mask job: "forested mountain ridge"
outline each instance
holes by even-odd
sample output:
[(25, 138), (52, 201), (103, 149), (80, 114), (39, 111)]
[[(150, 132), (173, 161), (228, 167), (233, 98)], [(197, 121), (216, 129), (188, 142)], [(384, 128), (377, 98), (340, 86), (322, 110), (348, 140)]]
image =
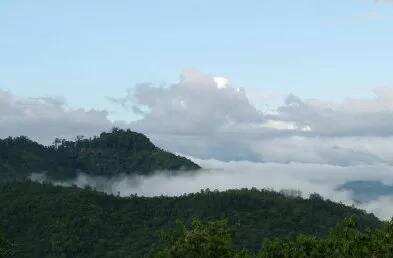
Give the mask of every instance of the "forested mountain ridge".
[(160, 233), (174, 226), (177, 219), (189, 224), (194, 217), (206, 220), (228, 219), (229, 226), (234, 235), (235, 248), (245, 248), (252, 251), (259, 250), (263, 238), (282, 237), (287, 238), (302, 233), (320, 236), (324, 235), (339, 222), (345, 218), (354, 215), (357, 219), (361, 228), (376, 227), (381, 223), (377, 218), (360, 210), (326, 200), (315, 194), (309, 200), (296, 197), (288, 197), (282, 194), (265, 190), (230, 190), (223, 192), (205, 190), (201, 192), (177, 197), (155, 197), (151, 198), (134, 196), (123, 198), (105, 194), (90, 189), (68, 188), (46, 184), (27, 182), (0, 183), (0, 227), (9, 241), (14, 245), (18, 257), (143, 257), (154, 252), (160, 245)]
[(79, 172), (97, 175), (138, 174), (148, 174), (157, 170), (190, 170), (201, 168), (190, 160), (163, 150), (155, 146), (147, 137), (142, 134), (126, 130), (114, 129), (108, 133), (102, 133), (97, 137), (86, 139), (79, 137), (76, 141), (72, 141), (56, 139), (52, 146), (43, 146), (22, 136), (14, 138), (10, 137), (2, 140), (0, 138), (0, 176), (2, 180), (24, 179), (32, 173), (39, 173), (46, 172), (49, 177), (58, 178), (60, 179), (73, 177)]

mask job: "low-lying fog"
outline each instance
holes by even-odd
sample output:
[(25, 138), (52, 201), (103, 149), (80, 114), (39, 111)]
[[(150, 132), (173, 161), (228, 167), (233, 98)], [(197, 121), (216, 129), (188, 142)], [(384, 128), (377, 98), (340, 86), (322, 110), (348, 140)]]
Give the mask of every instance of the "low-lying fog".
[[(358, 207), (373, 213), (381, 219), (388, 219), (393, 216), (393, 167), (388, 165), (375, 165), (339, 166), (314, 164), (296, 163), (283, 164), (279, 163), (257, 163), (245, 161), (225, 162), (214, 160), (206, 160), (192, 159), (197, 163), (201, 165), (204, 169), (200, 171), (187, 173), (178, 173), (158, 172), (149, 176), (140, 176), (120, 175), (112, 178), (97, 176), (90, 176), (86, 174), (79, 174), (76, 179), (62, 182), (58, 181), (52, 183), (64, 185), (76, 185), (80, 187), (90, 186), (100, 191), (122, 196), (127, 196), (134, 194), (145, 196), (157, 196), (161, 195), (174, 196), (186, 193), (198, 192), (202, 189), (221, 190), (240, 188), (266, 188), (278, 191), (287, 189), (300, 190), (305, 198), (311, 193), (316, 192), (326, 198)], [(33, 174), (31, 178), (36, 181), (45, 181), (45, 176), (41, 174)]]

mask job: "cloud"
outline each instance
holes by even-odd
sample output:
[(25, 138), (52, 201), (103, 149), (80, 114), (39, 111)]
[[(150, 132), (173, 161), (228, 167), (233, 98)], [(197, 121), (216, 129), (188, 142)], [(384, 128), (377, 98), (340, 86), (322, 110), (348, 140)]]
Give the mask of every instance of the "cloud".
[[(382, 196), (376, 199), (359, 204), (353, 199), (356, 199), (352, 191), (339, 188), (345, 182), (358, 180), (367, 181), (380, 181), (387, 185), (393, 185), (393, 167), (385, 165), (359, 165), (346, 167), (320, 164), (308, 164), (292, 162), (287, 164), (279, 163), (263, 163), (244, 161), (236, 161), (226, 162), (215, 160), (192, 159), (206, 169), (196, 172), (173, 175), (173, 173), (159, 172), (150, 176), (133, 176), (121, 175), (110, 178), (91, 176), (82, 173), (74, 180), (66, 182), (56, 182), (63, 185), (76, 185), (80, 187), (91, 186), (99, 190), (122, 196), (128, 196), (132, 194), (147, 196), (158, 196), (163, 195), (176, 196), (188, 193), (198, 192), (202, 189), (219, 190), (248, 188), (255, 187), (260, 189), (264, 188), (279, 191), (285, 189), (299, 190), (303, 193), (303, 197), (307, 197), (312, 193), (316, 192), (329, 199), (349, 205), (354, 205), (373, 213), (384, 220), (393, 216), (393, 196)], [(39, 181), (45, 179), (42, 175), (34, 175), (34, 179)]]
[(46, 97), (44, 98), (20, 98), (7, 91), (0, 90), (0, 138), (11, 136), (16, 136), (25, 135), (44, 144), (48, 144), (52, 142), (54, 138), (59, 137), (73, 138), (78, 135), (83, 135), (90, 136), (95, 135), (104, 130), (110, 129), (113, 125), (107, 118), (108, 114), (106, 111), (89, 110), (81, 109), (68, 109), (63, 99)]
[[(150, 84), (139, 84), (122, 99), (113, 99), (122, 105), (129, 107), (140, 115), (141, 119), (130, 124), (123, 123), (121, 127), (128, 127), (147, 134), (159, 145), (175, 152), (206, 159), (213, 158), (223, 160), (244, 160), (281, 163), (296, 162), (324, 164), (347, 166), (361, 164), (393, 163), (393, 152), (390, 147), (393, 143), (393, 88), (379, 88), (374, 91), (374, 97), (367, 99), (347, 99), (341, 102), (331, 102), (316, 100), (306, 100), (294, 95), (289, 95), (284, 102), (274, 109), (261, 111), (250, 101), (245, 89), (234, 87), (227, 78), (207, 75), (197, 71), (190, 70), (183, 73), (179, 81), (166, 87), (156, 87)], [(25, 135), (44, 143), (50, 143), (56, 137), (74, 137), (80, 134), (91, 136), (116, 125), (108, 119), (108, 113), (103, 111), (68, 108), (63, 100), (54, 98), (25, 99), (15, 96), (8, 92), (0, 91), (0, 137)]]
[(258, 92), (254, 89), (251, 94), (261, 96), (250, 100), (250, 94), (245, 89), (237, 87), (227, 78), (209, 75), (193, 70), (188, 70), (183, 73), (178, 82), (165, 86), (158, 87), (151, 84), (139, 84), (129, 90), (124, 98), (111, 100), (139, 115), (140, 119), (130, 123), (109, 121), (107, 111), (72, 109), (67, 106), (64, 100), (55, 98), (21, 98), (0, 89), (0, 137), (26, 135), (45, 144), (52, 142), (55, 137), (73, 138), (77, 135), (91, 136), (115, 126), (126, 127), (146, 134), (158, 145), (173, 152), (204, 159), (216, 159), (226, 161), (238, 161), (245, 160), (259, 162), (323, 164), (343, 166), (384, 164), (393, 164), (393, 88), (376, 88), (373, 97), (366, 99), (347, 99), (338, 103), (313, 99), (304, 99), (295, 95), (288, 95), (283, 102), (265, 109), (260, 108), (269, 102), (266, 96), (273, 96), (276, 102), (277, 95)]
[(247, 128), (256, 126), (263, 121), (263, 117), (259, 111), (250, 103), (243, 89), (230, 87), (228, 79), (221, 77), (215, 77), (209, 76), (194, 70), (188, 70), (183, 73), (179, 82), (166, 87), (157, 87), (147, 84), (137, 85), (130, 98), (132, 107), (141, 113), (145, 113), (144, 118), (136, 123), (136, 127), (142, 130), (155, 133), (184, 134), (188, 135), (218, 133), (223, 131), (228, 132), (232, 130), (237, 131), (242, 127)]
[(371, 201), (366, 203), (360, 204), (358, 207), (373, 213), (378, 217), (383, 220), (388, 220), (392, 218), (393, 216), (393, 196), (382, 196), (376, 200)]
[(340, 102), (331, 102), (314, 99), (304, 99), (292, 94), (288, 95), (282, 104), (262, 110), (256, 108), (264, 105), (265, 98), (259, 98), (262, 103), (251, 101), (245, 89), (236, 87), (226, 78), (207, 75), (193, 70), (184, 72), (179, 82), (165, 87), (158, 87), (148, 84), (142, 84), (129, 91), (126, 97), (117, 101), (134, 108), (142, 118), (130, 125), (133, 129), (148, 134), (154, 142), (172, 151), (204, 159), (213, 158), (221, 160), (242, 160), (287, 163), (292, 161), (299, 162), (346, 166), (362, 164), (393, 163), (393, 153), (389, 147), (393, 142), (393, 88), (375, 88), (373, 97), (368, 99), (346, 99)]
[(393, 88), (379, 88), (374, 91), (375, 97), (369, 100), (353, 99), (348, 99), (340, 103), (329, 102), (325, 102), (317, 100), (305, 100), (293, 95), (289, 95), (286, 100), (284, 105), (278, 108), (277, 115), (273, 115), (272, 119), (290, 122), (294, 123), (299, 128), (309, 128), (308, 135), (319, 136), (393, 136), (393, 103)]

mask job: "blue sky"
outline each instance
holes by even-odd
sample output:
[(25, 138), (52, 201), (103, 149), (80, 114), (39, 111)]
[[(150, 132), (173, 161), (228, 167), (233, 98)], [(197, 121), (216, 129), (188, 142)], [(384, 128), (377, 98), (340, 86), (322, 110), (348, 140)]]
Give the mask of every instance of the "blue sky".
[[(45, 1), (1, 0), (0, 5), (0, 89), (6, 89), (19, 96), (33, 97), (38, 96), (63, 96), (70, 106), (117, 110), (105, 97), (110, 96), (119, 97), (125, 94), (126, 90), (139, 82), (168, 83), (176, 81), (184, 68), (195, 68), (209, 74), (229, 77), (235, 85), (283, 93), (293, 93), (304, 98), (338, 99), (348, 96), (363, 96), (368, 94), (373, 87), (393, 85), (392, 69), (393, 63), (393, 4), (364, 0), (295, 1), (291, 0), (257, 1), (99, 1)], [(127, 112), (118, 111), (126, 119), (133, 116)]]

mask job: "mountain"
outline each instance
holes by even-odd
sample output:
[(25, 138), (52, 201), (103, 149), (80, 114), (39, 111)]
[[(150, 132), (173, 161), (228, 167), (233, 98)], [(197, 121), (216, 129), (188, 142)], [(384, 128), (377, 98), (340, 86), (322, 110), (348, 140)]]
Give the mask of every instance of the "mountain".
[(352, 191), (353, 199), (360, 203), (372, 201), (384, 196), (393, 196), (393, 186), (385, 184), (379, 181), (366, 181), (356, 180), (354, 181), (349, 181), (338, 187), (337, 190), (343, 190)]
[(41, 173), (46, 172), (49, 177), (59, 179), (63, 179), (73, 177), (79, 172), (95, 175), (142, 174), (148, 174), (158, 170), (193, 170), (201, 168), (190, 160), (163, 150), (155, 146), (147, 137), (142, 134), (126, 130), (114, 129), (108, 133), (102, 133), (97, 137), (86, 139), (80, 137), (75, 141), (71, 141), (56, 139), (52, 146), (44, 146), (30, 140), (26, 137), (8, 138), (0, 140), (0, 175), (2, 180), (24, 179), (32, 173)]
[(69, 188), (25, 181), (27, 182), (12, 182), (0, 184), (0, 230), (15, 247), (18, 257), (143, 257), (160, 247), (160, 233), (174, 227), (176, 220), (181, 220), (188, 226), (193, 218), (199, 218), (203, 220), (217, 220), (227, 218), (229, 227), (234, 234), (234, 243), (237, 249), (260, 250), (262, 239), (277, 237), (288, 238), (302, 233), (320, 236), (327, 234), (330, 229), (345, 218), (354, 215), (361, 229), (378, 227), (381, 223), (377, 218), (360, 210), (327, 200), (314, 193), (309, 200), (298, 197), (291, 197), (275, 192), (264, 190), (230, 190), (223, 192), (205, 190), (201, 192), (177, 197), (155, 197), (151, 198), (134, 196), (123, 198), (105, 194), (89, 189)]

